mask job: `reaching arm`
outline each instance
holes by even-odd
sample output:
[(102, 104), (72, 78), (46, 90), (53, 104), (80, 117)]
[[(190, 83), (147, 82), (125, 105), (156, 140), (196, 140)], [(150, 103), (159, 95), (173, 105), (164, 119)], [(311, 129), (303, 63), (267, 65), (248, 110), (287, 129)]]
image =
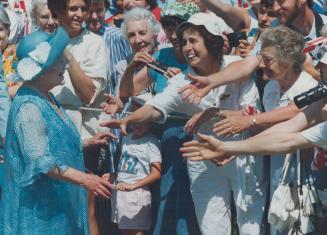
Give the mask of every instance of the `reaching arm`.
[(299, 133), (270, 133), (272, 134), (260, 135), (255, 136), (243, 141), (236, 141), (222, 142), (212, 136), (198, 134), (198, 140), (188, 142), (183, 144), (181, 151), (183, 153), (183, 157), (193, 161), (217, 159), (217, 161), (226, 160), (226, 156), (240, 155), (245, 154), (251, 154), (256, 155), (280, 153), (286, 153), (295, 151), (298, 148), (307, 148), (312, 147), (312, 144)]
[(321, 110), (323, 106), (323, 100), (314, 103), (310, 105), (302, 111), (300, 112), (292, 118), (286, 121), (277, 124), (273, 126), (259, 134), (259, 135), (263, 135), (271, 133), (282, 132), (288, 132), (293, 133), (301, 131), (318, 123), (322, 121), (321, 112)]
[(221, 17), (226, 23), (229, 26), (235, 31), (238, 31), (250, 27), (251, 21), (250, 14), (249, 16), (248, 11), (242, 8), (238, 7), (233, 7), (232, 5), (224, 3), (219, 0), (202, 0), (203, 3), (213, 12), (217, 15)]
[(225, 118), (214, 124), (213, 130), (217, 135), (224, 136), (229, 136), (238, 133), (242, 132), (249, 129), (251, 130), (260, 131), (283, 121), (290, 119), (300, 112), (301, 110), (297, 108), (294, 104), (289, 105), (289, 106), (276, 109), (268, 112), (251, 115), (245, 115), (241, 114), (239, 115), (235, 115), (225, 114), (228, 112), (224, 111), (223, 114), (218, 115)]
[(101, 126), (112, 128), (120, 128), (123, 134), (127, 136), (127, 133), (126, 128), (128, 124), (140, 123), (144, 123), (154, 121), (161, 119), (163, 114), (151, 105), (145, 105), (133, 113), (131, 113), (128, 117), (118, 120), (111, 120), (101, 123)]
[(199, 100), (210, 92), (214, 88), (224, 85), (242, 81), (250, 78), (252, 74), (257, 68), (259, 66), (260, 62), (256, 55), (250, 55), (242, 60), (236, 61), (228, 65), (227, 67), (220, 71), (207, 77), (199, 76), (189, 75), (189, 79), (193, 82), (181, 88), (178, 92), (181, 94), (183, 99), (187, 99), (192, 96), (198, 97), (194, 100)]
[(132, 124), (137, 123), (143, 123), (147, 122), (156, 121), (160, 120), (162, 117), (162, 113), (152, 106), (150, 105), (145, 105), (139, 109), (131, 114), (126, 118), (128, 122), (128, 123)]
[(242, 154), (255, 154), (253, 155), (263, 154), (286, 153), (295, 151), (298, 148), (307, 148), (312, 147), (312, 144), (299, 133), (272, 133), (269, 134), (252, 137), (244, 141), (228, 142), (223, 142), (220, 149), (224, 152), (237, 155)]
[(297, 115), (301, 110), (297, 108), (295, 104), (293, 103), (285, 107), (283, 107), (267, 112), (256, 114), (254, 116), (256, 120), (256, 124), (253, 126), (261, 129), (265, 129), (272, 126), (276, 124), (290, 119)]

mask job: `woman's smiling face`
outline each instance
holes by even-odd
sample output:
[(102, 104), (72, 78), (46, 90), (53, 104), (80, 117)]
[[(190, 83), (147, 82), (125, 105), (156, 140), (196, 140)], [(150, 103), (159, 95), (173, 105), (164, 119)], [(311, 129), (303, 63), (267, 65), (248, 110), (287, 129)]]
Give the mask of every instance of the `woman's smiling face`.
[(188, 64), (192, 67), (197, 68), (202, 67), (207, 65), (208, 60), (212, 59), (206, 47), (204, 39), (200, 34), (199, 32), (190, 28), (186, 29), (183, 33), (183, 39), (182, 44), (183, 53)]
[(62, 26), (66, 29), (70, 36), (71, 37), (78, 36), (83, 30), (82, 26), (87, 16), (88, 11), (87, 6), (84, 0), (69, 0), (68, 5), (66, 11), (61, 13), (58, 15), (58, 19)]
[(141, 19), (143, 20), (134, 20), (128, 21), (126, 26), (127, 30), (127, 37), (134, 53), (139, 52), (146, 52), (150, 54), (153, 54), (155, 50), (156, 42), (156, 36), (152, 33), (150, 28), (146, 19)]

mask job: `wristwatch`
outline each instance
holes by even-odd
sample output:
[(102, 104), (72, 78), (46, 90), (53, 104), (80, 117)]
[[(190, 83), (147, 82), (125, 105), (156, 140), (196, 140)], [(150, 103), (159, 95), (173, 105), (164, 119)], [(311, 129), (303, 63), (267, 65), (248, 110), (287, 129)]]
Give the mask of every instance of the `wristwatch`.
[(256, 125), (256, 119), (255, 115), (252, 115), (251, 118), (251, 123), (253, 126)]

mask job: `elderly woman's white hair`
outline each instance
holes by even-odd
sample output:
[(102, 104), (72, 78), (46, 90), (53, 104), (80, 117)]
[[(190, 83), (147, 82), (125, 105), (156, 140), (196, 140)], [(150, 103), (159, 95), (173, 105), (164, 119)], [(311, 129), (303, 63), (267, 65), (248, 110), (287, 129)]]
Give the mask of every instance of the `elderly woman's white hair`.
[(127, 23), (130, 21), (135, 21), (142, 20), (144, 19), (148, 21), (148, 24), (149, 28), (154, 35), (158, 35), (158, 34), (160, 30), (160, 25), (156, 20), (152, 13), (148, 10), (144, 8), (136, 7), (125, 13), (124, 14), (124, 20), (121, 26), (122, 31), (125, 36), (127, 37)]
[(38, 9), (41, 7), (43, 7), (47, 5), (47, 0), (32, 0), (32, 5), (31, 9), (30, 14), (31, 19), (34, 26), (37, 26), (38, 24), (37, 22), (39, 14), (38, 13)]

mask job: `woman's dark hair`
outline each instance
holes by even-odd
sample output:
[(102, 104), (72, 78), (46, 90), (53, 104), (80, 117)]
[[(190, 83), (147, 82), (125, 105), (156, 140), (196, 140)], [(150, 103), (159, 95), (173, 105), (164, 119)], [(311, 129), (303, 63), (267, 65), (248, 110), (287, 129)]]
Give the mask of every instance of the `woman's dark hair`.
[(265, 8), (269, 8), (273, 7), (275, 0), (261, 0), (260, 2), (261, 6), (263, 6)]
[(204, 40), (205, 46), (207, 48), (208, 52), (213, 58), (217, 60), (219, 64), (217, 65), (220, 67), (223, 61), (223, 46), (224, 42), (222, 37), (220, 36), (214, 35), (207, 31), (205, 27), (201, 25), (195, 25), (188, 23), (181, 27), (178, 31), (177, 35), (180, 41), (181, 45), (185, 46), (184, 45), (183, 40), (183, 32), (186, 30), (197, 31)]
[(161, 17), (160, 22), (163, 28), (167, 28), (174, 27), (176, 29), (178, 25), (186, 21), (177, 16), (163, 16), (165, 17)]
[(146, 0), (147, 5), (151, 8), (149, 9), (152, 10), (158, 6), (157, 3), (157, 1), (155, 0)]
[[(53, 16), (57, 17), (57, 14), (66, 10), (68, 6), (68, 4), (70, 0), (48, 0), (48, 7), (51, 12)], [(88, 7), (90, 3), (90, 0), (83, 0)]]

